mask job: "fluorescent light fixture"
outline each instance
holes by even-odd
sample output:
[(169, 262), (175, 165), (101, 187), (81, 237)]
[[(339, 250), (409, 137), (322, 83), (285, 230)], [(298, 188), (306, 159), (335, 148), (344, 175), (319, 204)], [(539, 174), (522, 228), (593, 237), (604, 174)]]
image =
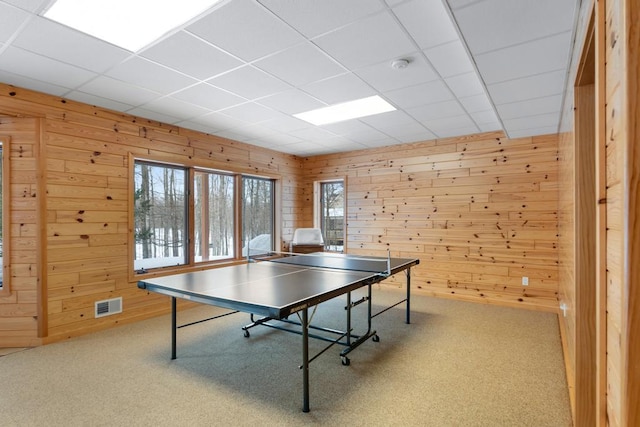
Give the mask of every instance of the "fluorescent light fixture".
[(317, 109), (302, 113), (294, 114), (294, 117), (301, 119), (318, 126), (377, 114), (395, 110), (397, 109), (380, 97), (376, 95), (369, 97)]
[(221, 0), (64, 0), (58, 0), (44, 13), (45, 17), (131, 51), (135, 52), (179, 26), (194, 18)]

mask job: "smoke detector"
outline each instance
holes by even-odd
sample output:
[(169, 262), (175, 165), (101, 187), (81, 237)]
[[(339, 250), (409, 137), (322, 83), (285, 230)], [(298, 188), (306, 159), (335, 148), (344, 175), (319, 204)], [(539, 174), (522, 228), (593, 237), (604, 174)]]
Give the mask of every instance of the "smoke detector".
[(406, 68), (409, 64), (410, 61), (407, 59), (399, 59), (392, 61), (391, 66), (392, 68), (397, 69), (402, 69)]

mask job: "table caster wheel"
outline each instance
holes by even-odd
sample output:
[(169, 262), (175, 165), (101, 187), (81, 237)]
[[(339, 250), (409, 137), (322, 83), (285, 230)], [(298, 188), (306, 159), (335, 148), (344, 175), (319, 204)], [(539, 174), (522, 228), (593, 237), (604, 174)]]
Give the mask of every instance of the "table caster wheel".
[(379, 336), (378, 335), (374, 335), (373, 334), (372, 339), (375, 342), (379, 342), (380, 340)]
[(248, 338), (250, 337), (250, 333), (249, 330), (244, 330), (244, 337)]
[(342, 365), (347, 366), (351, 365), (350, 364), (350, 359), (348, 357), (344, 356), (342, 356), (341, 359)]

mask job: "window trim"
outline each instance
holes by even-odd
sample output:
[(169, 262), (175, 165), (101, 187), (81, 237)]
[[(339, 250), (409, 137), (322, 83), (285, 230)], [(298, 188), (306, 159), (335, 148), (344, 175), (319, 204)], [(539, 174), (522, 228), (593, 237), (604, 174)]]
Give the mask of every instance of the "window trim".
[[(135, 159), (133, 166), (133, 176), (135, 176), (135, 166), (138, 164), (144, 164), (161, 168), (174, 169), (184, 171), (184, 177), (185, 181), (183, 189), (186, 200), (184, 206), (184, 211), (183, 213), (186, 223), (183, 230), (187, 234), (185, 238), (184, 258), (182, 264), (164, 266), (151, 268), (153, 270), (172, 268), (177, 268), (190, 265), (192, 257), (191, 250), (191, 238), (190, 240), (193, 219), (191, 214), (192, 210), (190, 207), (193, 192), (192, 185), (192, 169), (187, 166), (179, 165), (172, 163), (165, 163), (139, 159)], [(133, 213), (132, 231), (133, 239), (133, 257), (134, 271), (140, 271), (143, 273), (149, 271), (143, 267), (139, 270), (135, 270), (135, 177), (133, 180), (133, 204), (129, 205)]]
[(10, 281), (11, 283), (11, 265), (10, 258), (11, 236), (11, 224), (10, 220), (11, 216), (9, 211), (11, 195), (10, 194), (11, 189), (10, 174), (10, 152), (11, 137), (0, 134), (0, 142), (2, 146), (2, 210), (2, 255), (2, 272), (3, 270), (2, 286), (0, 289), (0, 296), (6, 296), (11, 294)]
[(347, 221), (348, 215), (348, 205), (347, 176), (341, 177), (329, 178), (313, 182), (313, 223), (315, 228), (321, 228), (321, 216), (322, 184), (338, 182), (342, 182), (343, 186), (343, 219), (343, 253), (347, 253), (348, 245), (347, 231), (348, 227)]
[(233, 258), (194, 263), (193, 251), (189, 248), (189, 258), (187, 264), (179, 266), (170, 266), (155, 268), (143, 273), (137, 273), (134, 269), (135, 245), (134, 233), (135, 225), (134, 210), (135, 199), (134, 201), (135, 182), (133, 178), (135, 169), (135, 163), (139, 161), (186, 168), (188, 173), (188, 234), (188, 244), (191, 249), (194, 230), (194, 178), (195, 170), (229, 174), (235, 177), (235, 202), (236, 214), (234, 230), (237, 236), (241, 236), (242, 230), (241, 218), (242, 190), (242, 176), (272, 180), (274, 184), (274, 243), (274, 249), (279, 250), (279, 242), (281, 242), (282, 202), (282, 175), (261, 171), (257, 172), (255, 168), (223, 168), (229, 164), (221, 166), (220, 162), (196, 159), (192, 161), (178, 162), (166, 155), (149, 155), (141, 156), (129, 152), (129, 184), (128, 188), (129, 202), (128, 221), (129, 225), (127, 270), (129, 282), (135, 282), (145, 278), (162, 276), (171, 274), (202, 270), (246, 263), (246, 258), (241, 257), (242, 249), (240, 239), (236, 239), (236, 252)]
[[(238, 176), (243, 176), (232, 172), (194, 166), (189, 168), (190, 174), (189, 187), (190, 185), (189, 196), (189, 212), (190, 226), (188, 231), (190, 238), (195, 236), (195, 179), (196, 173), (214, 174), (227, 176), (233, 178), (233, 204), (234, 212), (237, 211), (239, 193), (237, 192)], [(190, 262), (194, 265), (207, 265), (211, 263), (224, 263), (237, 258), (237, 239), (234, 239), (234, 256), (224, 258), (216, 260), (211, 260), (195, 261), (196, 250), (194, 242), (191, 248), (191, 257)], [(234, 236), (237, 235), (237, 218), (235, 215), (233, 228), (234, 232)]]

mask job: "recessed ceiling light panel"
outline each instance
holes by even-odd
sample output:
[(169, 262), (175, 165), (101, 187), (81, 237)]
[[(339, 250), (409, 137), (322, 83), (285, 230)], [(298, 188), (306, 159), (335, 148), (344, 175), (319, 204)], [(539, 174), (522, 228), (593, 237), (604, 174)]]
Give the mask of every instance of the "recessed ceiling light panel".
[(45, 17), (128, 50), (135, 52), (166, 34), (170, 31), (194, 18), (221, 0), (134, 0), (58, 0), (42, 15)]
[(293, 116), (318, 126), (377, 114), (390, 111), (396, 110), (396, 108), (380, 97), (378, 95), (373, 96), (330, 106), (297, 114)]

